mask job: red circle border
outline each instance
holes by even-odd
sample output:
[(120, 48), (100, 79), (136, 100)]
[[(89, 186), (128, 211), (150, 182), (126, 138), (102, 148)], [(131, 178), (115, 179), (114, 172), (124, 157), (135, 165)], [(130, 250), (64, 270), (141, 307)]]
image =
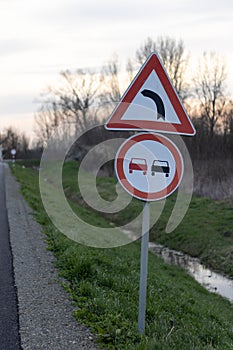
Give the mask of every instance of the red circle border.
[[(115, 171), (118, 179), (121, 184), (126, 191), (133, 196), (141, 200), (148, 201), (154, 201), (158, 200), (163, 199), (172, 194), (176, 190), (180, 183), (183, 175), (183, 160), (179, 150), (175, 144), (170, 140), (164, 136), (158, 134), (152, 133), (141, 133), (133, 136), (125, 141), (121, 146), (115, 158)], [(171, 183), (167, 187), (162, 190), (155, 192), (148, 193), (139, 190), (135, 188), (130, 184), (125, 175), (123, 167), (123, 164), (126, 153), (130, 147), (131, 147), (136, 143), (145, 140), (149, 140), (159, 142), (167, 147), (172, 154), (175, 160), (176, 166), (176, 171)]]

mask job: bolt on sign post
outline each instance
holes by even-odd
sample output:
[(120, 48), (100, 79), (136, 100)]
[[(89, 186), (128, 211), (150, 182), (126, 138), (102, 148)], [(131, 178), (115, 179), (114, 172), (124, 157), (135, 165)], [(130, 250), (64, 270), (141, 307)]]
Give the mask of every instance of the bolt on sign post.
[(140, 275), (139, 304), (138, 317), (138, 331), (141, 335), (145, 329), (146, 301), (148, 262), (149, 230), (150, 226), (150, 202), (160, 200), (165, 198), (172, 194), (178, 187), (182, 179), (184, 166), (182, 156), (176, 145), (168, 138), (160, 134), (154, 132), (177, 134), (195, 136), (195, 130), (156, 52), (152, 53), (141, 68), (109, 118), (105, 125), (107, 130), (126, 130), (145, 131), (136, 134), (125, 141), (120, 147), (115, 158), (115, 170), (118, 181), (127, 192), (132, 196), (143, 201), (141, 252)]

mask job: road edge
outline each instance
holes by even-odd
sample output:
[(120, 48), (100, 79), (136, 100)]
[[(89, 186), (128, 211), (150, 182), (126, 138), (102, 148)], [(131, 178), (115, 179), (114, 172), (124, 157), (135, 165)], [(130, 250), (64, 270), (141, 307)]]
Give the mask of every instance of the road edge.
[(61, 280), (58, 275), (58, 271), (54, 265), (55, 259), (52, 253), (47, 250), (46, 236), (42, 232), (41, 226), (34, 220), (32, 211), (27, 204), (20, 193), (20, 185), (12, 175), (8, 166), (5, 164), (5, 177), (6, 197), (9, 227), (10, 242), (12, 251), (15, 280), (18, 296), (19, 325), (20, 329), (21, 345), (23, 350), (39, 350), (48, 348), (51, 350), (75, 350), (79, 349), (88, 350), (98, 350), (94, 342), (94, 338), (89, 329), (80, 324), (73, 318), (72, 313), (75, 308), (64, 289), (61, 286)]

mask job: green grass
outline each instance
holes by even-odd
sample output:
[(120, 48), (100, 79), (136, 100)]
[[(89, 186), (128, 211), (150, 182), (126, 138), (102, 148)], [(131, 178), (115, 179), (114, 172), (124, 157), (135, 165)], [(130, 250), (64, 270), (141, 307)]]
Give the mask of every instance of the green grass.
[[(38, 222), (42, 225), (47, 236), (49, 249), (54, 252), (61, 276), (65, 278), (64, 286), (70, 294), (76, 305), (74, 315), (77, 319), (91, 328), (100, 346), (106, 349), (135, 350), (184, 350), (233, 349), (233, 329), (232, 325), (233, 305), (226, 300), (217, 295), (209, 293), (178, 267), (168, 265), (153, 254), (149, 254), (148, 294), (147, 301), (146, 328), (145, 335), (141, 336), (137, 335), (137, 323), (140, 255), (140, 244), (134, 243), (113, 249), (97, 249), (84, 246), (70, 240), (55, 228), (44, 211), (40, 197), (38, 185), (38, 174), (33, 168), (22, 168), (19, 163), (12, 170), (21, 184), (21, 191), (31, 207)], [(189, 217), (193, 220), (197, 214), (197, 229), (192, 222), (188, 227), (189, 221), (183, 224), (181, 236), (184, 236), (185, 229), (189, 227), (186, 233), (191, 235), (195, 246), (194, 251), (200, 250), (202, 255), (208, 249), (211, 254), (209, 238), (213, 232), (217, 237), (221, 226), (218, 222), (218, 218), (212, 218), (211, 213), (215, 213), (216, 207), (225, 214), (221, 221), (226, 220), (226, 230), (230, 230), (230, 218), (232, 214), (230, 208), (224, 203), (216, 203), (200, 198), (194, 198), (185, 220)], [(72, 206), (77, 213), (81, 211), (87, 221), (91, 219), (92, 224), (98, 226), (110, 224), (107, 215), (103, 216), (84, 206), (79, 195), (76, 180), (77, 172), (76, 163), (66, 163), (63, 178), (66, 194), (72, 202)], [(162, 241), (162, 236), (169, 237), (171, 246), (179, 243), (179, 229), (173, 234), (165, 235), (162, 231), (175, 199), (173, 196), (166, 204), (165, 211), (156, 227), (156, 234)], [(114, 196), (114, 179), (99, 179), (98, 186), (104, 197)], [(130, 204), (122, 221), (141, 210), (141, 203), (135, 200)], [(210, 216), (214, 226), (208, 230), (208, 235), (203, 234), (204, 248), (200, 249), (201, 241), (202, 219), (206, 229), (211, 225)], [(111, 216), (110, 221), (121, 222), (121, 214)], [(219, 246), (225, 247), (225, 238), (219, 233)], [(189, 246), (189, 238), (180, 242)]]

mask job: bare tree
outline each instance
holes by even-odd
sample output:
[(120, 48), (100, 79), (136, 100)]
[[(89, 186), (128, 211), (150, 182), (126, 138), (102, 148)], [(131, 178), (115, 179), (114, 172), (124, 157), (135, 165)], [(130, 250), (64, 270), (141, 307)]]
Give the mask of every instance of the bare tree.
[(52, 89), (53, 94), (56, 99), (56, 104), (67, 119), (67, 121), (75, 123), (75, 128), (77, 132), (79, 131), (84, 132), (92, 125), (97, 125), (97, 119), (98, 103), (96, 102), (98, 93), (100, 88), (100, 77), (97, 75), (90, 72), (86, 72), (82, 70), (77, 70), (74, 74), (68, 70), (60, 74), (63, 79), (64, 85), (59, 89)]
[(137, 62), (141, 65), (152, 52), (156, 51), (161, 58), (171, 80), (178, 94), (183, 101), (189, 96), (189, 91), (188, 86), (185, 79), (185, 75), (187, 67), (188, 61), (188, 57), (185, 53), (185, 49), (184, 44), (182, 40), (177, 41), (170, 37), (159, 37), (155, 42), (149, 36), (146, 40), (136, 52), (136, 58)]
[(134, 72), (134, 65), (132, 60), (130, 59), (128, 59), (126, 66), (126, 70), (128, 74), (129, 81), (131, 82), (133, 80)]
[(155, 51), (158, 51), (157, 45), (155, 41), (150, 37), (148, 37), (136, 52), (136, 59), (139, 64), (142, 65), (150, 54)]
[(63, 114), (61, 112), (58, 108), (57, 104), (54, 102), (47, 102), (41, 106), (39, 110), (35, 115), (35, 124), (34, 131), (37, 137), (37, 146), (43, 147), (44, 145), (48, 140), (51, 136), (55, 127), (59, 126), (64, 120)]
[(119, 102), (121, 95), (119, 79), (119, 75), (120, 67), (118, 59), (118, 57), (115, 53), (103, 67), (102, 70), (102, 80), (104, 87), (102, 94), (101, 99), (103, 103), (110, 103), (110, 104), (114, 103)]
[(229, 99), (227, 98), (226, 91), (226, 80), (227, 76), (226, 71), (226, 66), (224, 61), (218, 57), (216, 53), (208, 53), (204, 52), (202, 59), (199, 63), (198, 71), (196, 77), (193, 79), (194, 83), (194, 87), (195, 95), (197, 99), (197, 105), (200, 111), (200, 116), (203, 122), (208, 126), (210, 137), (212, 137), (218, 122), (222, 120), (222, 122), (227, 111)]
[(74, 133), (84, 132), (91, 126), (97, 124), (99, 103), (98, 102), (98, 98), (100, 87), (100, 75), (88, 71), (78, 70), (74, 72), (68, 70), (60, 73), (61, 82), (55, 86), (49, 87), (47, 92), (44, 96), (44, 100), (41, 107), (35, 117), (35, 132), (41, 145), (49, 139), (55, 127), (62, 126), (64, 137)]
[(224, 133), (225, 135), (229, 135), (232, 139), (233, 137), (233, 99), (229, 99), (227, 106), (226, 111), (224, 118), (223, 125), (224, 123)]

